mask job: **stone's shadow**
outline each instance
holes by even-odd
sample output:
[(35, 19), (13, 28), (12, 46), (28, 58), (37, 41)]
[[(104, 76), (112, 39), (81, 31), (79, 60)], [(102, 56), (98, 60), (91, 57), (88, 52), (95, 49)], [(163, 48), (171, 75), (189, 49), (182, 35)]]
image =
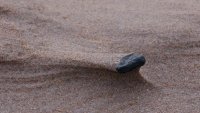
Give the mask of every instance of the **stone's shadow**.
[(145, 79), (141, 74), (140, 72), (140, 68), (136, 68), (138, 69), (135, 69), (131, 71), (126, 73), (121, 73), (123, 74), (119, 73), (114, 73), (110, 76), (114, 76), (112, 77), (118, 79), (116, 80), (125, 84), (122, 85), (126, 85), (125, 86), (133, 88), (133, 87), (142, 88), (146, 89), (146, 88), (150, 89), (154, 88), (153, 84), (152, 84)]
[(143, 84), (144, 83), (145, 84), (149, 82), (147, 81), (146, 81), (144, 77), (142, 77), (141, 73), (138, 71), (141, 69), (138, 68), (134, 70), (126, 73), (119, 73), (113, 74), (113, 76), (117, 76), (117, 78), (127, 82), (128, 83), (135, 82)]

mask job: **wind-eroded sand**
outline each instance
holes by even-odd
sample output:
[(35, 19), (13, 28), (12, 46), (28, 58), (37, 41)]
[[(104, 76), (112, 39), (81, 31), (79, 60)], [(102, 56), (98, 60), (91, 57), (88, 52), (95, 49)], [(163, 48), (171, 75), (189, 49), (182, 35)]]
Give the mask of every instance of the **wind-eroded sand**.
[[(97, 0), (0, 0), (0, 113), (7, 113), (91, 113), (176, 113), (200, 113), (200, 8), (200, 0)], [(146, 57), (147, 63), (139, 72), (135, 70), (129, 73), (121, 75), (109, 70), (113, 67), (113, 63), (117, 58), (132, 52), (141, 53)]]

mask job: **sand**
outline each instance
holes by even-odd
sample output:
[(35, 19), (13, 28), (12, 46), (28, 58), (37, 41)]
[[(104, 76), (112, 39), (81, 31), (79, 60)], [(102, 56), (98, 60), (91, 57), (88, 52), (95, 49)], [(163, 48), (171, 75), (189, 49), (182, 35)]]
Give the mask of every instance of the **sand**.
[[(200, 113), (200, 25), (200, 0), (97, 0), (0, 0), (0, 106), (0, 112), (3, 113)], [(135, 53), (142, 54), (146, 57), (147, 63), (139, 71), (137, 70), (124, 74), (119, 74), (113, 71), (115, 63), (123, 56), (130, 53)]]

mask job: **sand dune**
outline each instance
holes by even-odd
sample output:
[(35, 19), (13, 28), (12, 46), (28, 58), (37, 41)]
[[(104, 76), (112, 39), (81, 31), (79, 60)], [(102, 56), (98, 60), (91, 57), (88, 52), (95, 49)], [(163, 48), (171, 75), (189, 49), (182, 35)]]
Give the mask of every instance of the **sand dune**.
[[(88, 112), (125, 113), (196, 113), (200, 112), (200, 74), (200, 6), (200, 1), (196, 0), (129, 0), (125, 1), (117, 0), (88, 0), (82, 1), (70, 0), (0, 0), (0, 103), (0, 112), (5, 113), (67, 113), (65, 112), (84, 113)], [(125, 74), (120, 74), (113, 71), (116, 62), (123, 56), (132, 52), (142, 54), (146, 57), (147, 64), (139, 70), (135, 70)]]

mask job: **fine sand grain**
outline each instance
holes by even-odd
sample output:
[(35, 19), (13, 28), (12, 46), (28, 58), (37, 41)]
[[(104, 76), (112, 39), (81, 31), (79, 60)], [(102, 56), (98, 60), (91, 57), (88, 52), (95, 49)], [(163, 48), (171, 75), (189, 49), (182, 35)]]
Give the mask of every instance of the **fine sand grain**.
[[(200, 7), (200, 0), (94, 0), (0, 0), (0, 112), (3, 113), (199, 113), (200, 111)], [(119, 74), (113, 71), (115, 65), (121, 57), (132, 52), (142, 54), (146, 57), (147, 63), (140, 70), (140, 74), (137, 70), (124, 74)]]

